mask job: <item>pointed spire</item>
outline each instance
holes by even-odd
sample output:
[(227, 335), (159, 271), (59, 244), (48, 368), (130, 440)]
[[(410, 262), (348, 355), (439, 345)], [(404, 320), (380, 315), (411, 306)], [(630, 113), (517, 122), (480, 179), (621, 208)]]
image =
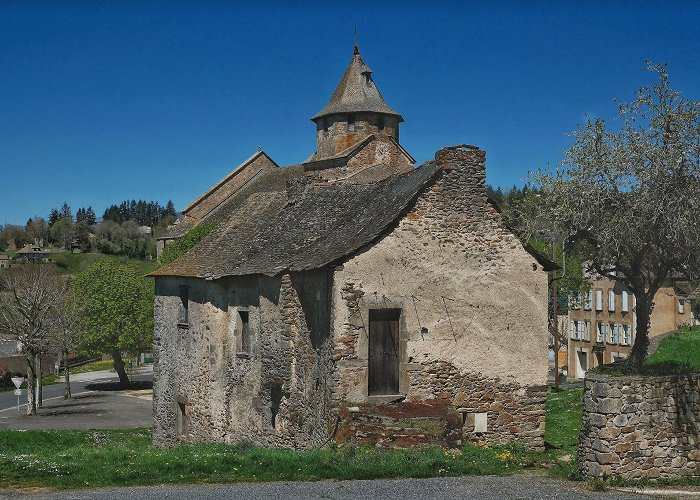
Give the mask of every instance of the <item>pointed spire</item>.
[(321, 111), (312, 118), (312, 122), (327, 115), (365, 112), (386, 114), (396, 116), (399, 122), (404, 121), (401, 116), (387, 105), (372, 78), (372, 71), (363, 61), (359, 51), (359, 45), (355, 43), (352, 57), (348, 66), (329, 102)]

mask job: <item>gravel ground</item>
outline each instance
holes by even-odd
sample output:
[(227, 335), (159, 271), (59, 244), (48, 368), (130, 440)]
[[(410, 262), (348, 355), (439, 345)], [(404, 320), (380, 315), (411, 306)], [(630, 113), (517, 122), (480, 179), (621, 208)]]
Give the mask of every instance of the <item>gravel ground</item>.
[(143, 500), (156, 498), (163, 500), (198, 499), (202, 500), (219, 499), (276, 500), (288, 499), (331, 500), (359, 499), (406, 500), (423, 500), (472, 499), (476, 500), (533, 499), (569, 500), (576, 499), (613, 499), (620, 500), (647, 499), (651, 497), (632, 493), (611, 491), (603, 492), (590, 492), (576, 484), (538, 476), (513, 476), (509, 477), (472, 476), (468, 477), (417, 479), (304, 482), (286, 482), (228, 485), (204, 485), (110, 488), (64, 492), (0, 493), (0, 499), (73, 500), (125, 498), (131, 500)]

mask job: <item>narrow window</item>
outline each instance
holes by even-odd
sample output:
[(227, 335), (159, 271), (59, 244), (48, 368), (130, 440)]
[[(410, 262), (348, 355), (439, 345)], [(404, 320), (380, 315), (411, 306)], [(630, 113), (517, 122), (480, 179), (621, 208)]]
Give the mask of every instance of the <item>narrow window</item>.
[(570, 327), (571, 339), (576, 340), (578, 340), (578, 333), (577, 322), (575, 321), (571, 321)]
[(179, 288), (180, 303), (178, 317), (178, 324), (184, 326), (189, 326), (189, 287), (182, 285)]
[(354, 132), (355, 130), (355, 115), (348, 115), (348, 117), (347, 128), (348, 132)]
[(584, 337), (586, 341), (590, 341), (591, 339), (591, 322), (589, 321), (585, 321), (584, 328)]
[(384, 130), (385, 125), (384, 122), (384, 117), (380, 115), (378, 118), (378, 130), (380, 131)]
[(178, 438), (182, 438), (186, 437), (189, 432), (190, 407), (189, 403), (186, 398), (178, 398), (176, 402), (176, 434)]
[(249, 317), (249, 311), (239, 311), (240, 325), (240, 335), (239, 350), (240, 352), (249, 353), (250, 351), (250, 340)]
[(685, 300), (683, 299), (678, 299), (678, 313), (680, 314), (684, 314), (685, 312)]
[(276, 421), (280, 406), (282, 398), (282, 389), (281, 385), (274, 385), (270, 388), (271, 422), (272, 428), (276, 428), (277, 421)]
[(590, 289), (589, 291), (587, 291), (584, 305), (584, 309), (588, 311), (592, 310), (593, 293)]
[(627, 291), (623, 290), (621, 296), (621, 311), (627, 313), (625, 312), (629, 312), (629, 295)]
[(605, 339), (605, 324), (601, 322), (597, 322), (596, 341), (600, 343), (603, 343)]
[(601, 289), (597, 289), (599, 290), (596, 290), (596, 311), (602, 311), (603, 309), (603, 292)]
[(622, 340), (622, 344), (625, 345), (629, 346), (631, 343), (631, 326), (629, 325), (623, 325), (622, 328), (622, 333), (623, 337)]
[(608, 303), (609, 301), (608, 307), (608, 311), (610, 312), (614, 312), (615, 310), (615, 294), (614, 290), (610, 289), (608, 295)]

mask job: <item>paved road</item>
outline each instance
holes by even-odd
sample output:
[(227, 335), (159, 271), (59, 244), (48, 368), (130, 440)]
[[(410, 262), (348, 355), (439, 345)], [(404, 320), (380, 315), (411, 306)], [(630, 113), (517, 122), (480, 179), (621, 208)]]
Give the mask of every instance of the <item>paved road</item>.
[[(118, 376), (108, 371), (79, 374), (71, 378), (72, 399), (63, 400), (63, 383), (44, 387), (44, 404), (34, 417), (26, 417), (26, 403), (23, 402), (18, 412), (16, 405), (16, 397), (11, 393), (0, 393), (0, 429), (33, 430), (100, 429), (147, 427), (152, 426), (152, 403), (151, 399), (152, 373), (150, 369), (145, 373), (131, 377), (134, 387), (129, 390), (121, 390), (118, 383)], [(26, 399), (26, 390), (22, 399)]]
[(130, 500), (172, 500), (197, 499), (202, 500), (225, 499), (267, 500), (299, 499), (320, 500), (370, 499), (393, 500), (511, 500), (532, 499), (563, 500), (581, 499), (600, 500), (649, 500), (649, 496), (620, 492), (593, 492), (584, 490), (579, 485), (537, 476), (524, 476), (502, 477), (483, 476), (471, 477), (418, 479), (305, 482), (287, 483), (281, 482), (271, 483), (227, 485), (166, 486), (94, 489), (68, 492), (19, 493), (0, 493), (0, 499), (61, 500), (74, 500), (126, 498)]
[[(73, 395), (87, 391), (86, 386), (99, 382), (101, 383), (118, 382), (118, 377), (115, 373), (108, 370), (84, 373), (71, 376), (71, 391)], [(46, 401), (56, 398), (62, 398), (64, 391), (64, 383), (43, 386), (43, 400)], [(0, 392), (0, 412), (17, 407), (17, 398), (11, 390), (6, 392)], [(144, 374), (131, 377), (132, 381), (152, 381), (152, 373), (149, 369)], [(26, 407), (27, 392), (25, 388), (20, 399), (22, 409)]]

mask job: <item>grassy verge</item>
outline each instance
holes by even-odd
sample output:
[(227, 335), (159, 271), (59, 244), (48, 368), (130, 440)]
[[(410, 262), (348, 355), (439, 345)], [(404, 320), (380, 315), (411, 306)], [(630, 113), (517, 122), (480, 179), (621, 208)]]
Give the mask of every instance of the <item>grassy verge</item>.
[(530, 454), (517, 447), (499, 447), (491, 448), (467, 446), (459, 450), (445, 450), (437, 447), (417, 450), (387, 450), (370, 447), (332, 447), (314, 450), (300, 451), (206, 444), (159, 449), (150, 445), (150, 431), (142, 429), (123, 431), (0, 431), (0, 476), (7, 487), (49, 486), (59, 488), (118, 485), (141, 485), (171, 483), (214, 483), (340, 479), (358, 479), (468, 475), (508, 475), (538, 463)]
[(582, 413), (582, 388), (572, 388), (550, 393), (547, 398), (546, 405), (545, 440), (548, 449), (547, 457), (552, 467), (552, 475), (573, 480), (582, 480), (581, 475), (576, 464), (578, 442)]
[(95, 371), (109, 370), (113, 368), (113, 360), (106, 360), (104, 361), (96, 361), (88, 363), (78, 366), (70, 368), (70, 375), (84, 373)]
[(546, 453), (530, 452), (517, 445), (491, 447), (467, 445), (457, 450), (447, 450), (437, 447), (408, 450), (389, 450), (370, 447), (328, 447), (314, 450), (298, 451), (214, 444), (183, 445), (167, 449), (153, 448), (149, 429), (114, 431), (0, 431), (0, 474), (6, 487), (49, 487), (61, 489), (118, 485), (140, 485), (190, 483), (229, 483), (234, 482), (362, 479), (472, 475), (507, 475), (530, 470), (549, 469), (554, 476), (571, 478), (581, 412), (581, 389), (572, 389), (551, 394), (547, 402), (547, 425), (546, 440), (552, 448)]
[(662, 340), (656, 352), (646, 360), (645, 364), (650, 370), (661, 369), (669, 365), (674, 365), (683, 371), (700, 372), (700, 327), (685, 327)]

